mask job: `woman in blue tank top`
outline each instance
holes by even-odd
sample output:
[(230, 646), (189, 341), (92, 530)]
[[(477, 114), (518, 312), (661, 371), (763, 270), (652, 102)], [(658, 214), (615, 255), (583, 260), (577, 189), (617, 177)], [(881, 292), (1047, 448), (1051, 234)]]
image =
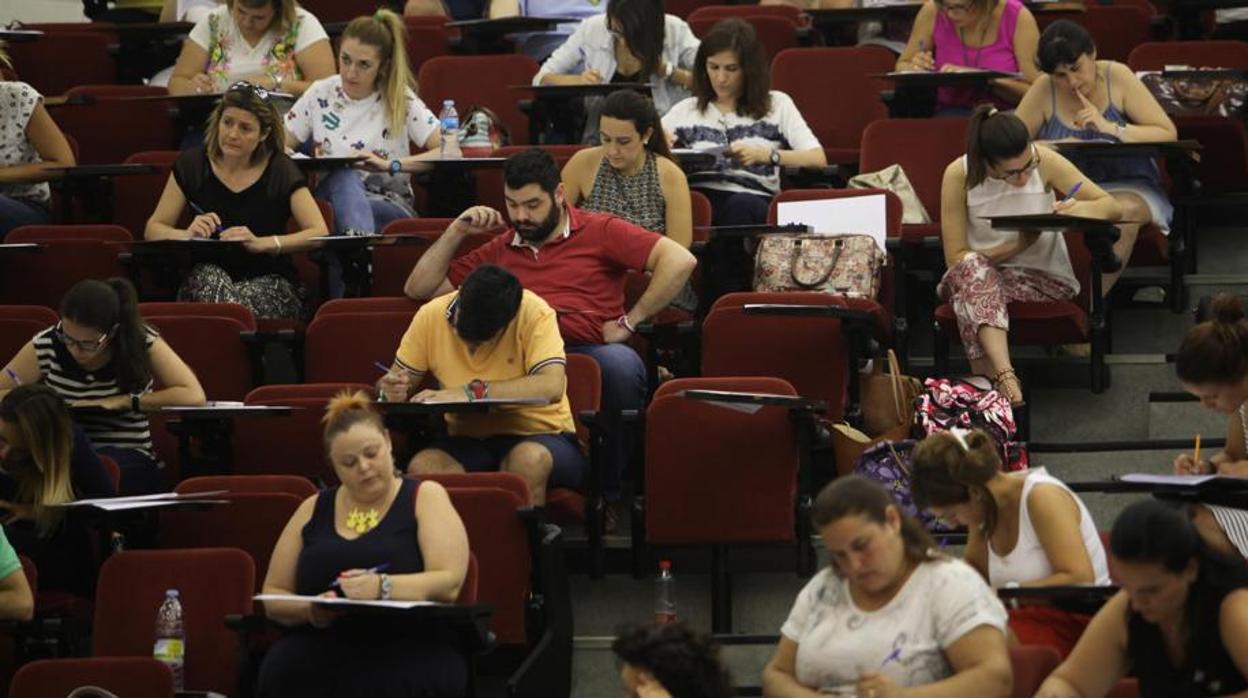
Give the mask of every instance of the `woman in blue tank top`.
[[(264, 593), (454, 603), (467, 572), (469, 552), (466, 531), (444, 488), (438, 483), (403, 479), (395, 469), (388, 432), (364, 392), (339, 394), (328, 404), (324, 439), (330, 460), (341, 484), (308, 498), (292, 516), (275, 547), (263, 588)], [(339, 617), (329, 607), (303, 602), (265, 602), (266, 616), (292, 629), (269, 650), (260, 669), (256, 696), (447, 697), (466, 695), (467, 660), (450, 646), (398, 627), (352, 623), (353, 617)]]
[[(1126, 143), (1176, 141), (1176, 126), (1144, 85), (1126, 65), (1114, 61), (1097, 61), (1095, 44), (1086, 30), (1072, 21), (1064, 20), (1052, 23), (1041, 35), (1037, 56), (1038, 65), (1044, 74), (1034, 82), (1015, 111), (1035, 139), (1043, 141), (1084, 140), (1116, 141)], [(1122, 236), (1113, 248), (1126, 265), (1141, 225), (1151, 222), (1167, 234), (1174, 209), (1161, 185), (1159, 169), (1150, 157), (1089, 158), (1071, 154), (1069, 158), (1077, 168), (1121, 203), (1124, 223), (1118, 226)], [(1122, 271), (1104, 274), (1103, 292), (1107, 295)]]

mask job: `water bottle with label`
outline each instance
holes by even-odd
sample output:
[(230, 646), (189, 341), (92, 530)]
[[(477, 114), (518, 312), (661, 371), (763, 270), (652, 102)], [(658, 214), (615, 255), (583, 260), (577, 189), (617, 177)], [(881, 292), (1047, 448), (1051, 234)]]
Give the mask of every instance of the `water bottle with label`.
[(456, 109), (454, 100), (448, 99), (443, 102), (442, 110), (439, 117), (441, 141), (440, 146), (440, 157), (461, 157), (461, 152), (458, 144), (459, 126), (459, 116)]
[(677, 618), (675, 588), (675, 581), (671, 569), (671, 561), (662, 559), (659, 564), (659, 573), (656, 578), (655, 591), (655, 622), (660, 624), (675, 622)]
[(158, 611), (155, 627), (155, 641), (153, 656), (158, 660), (169, 666), (173, 674), (175, 691), (184, 691), (185, 635), (182, 610), (178, 589), (168, 589), (166, 596)]

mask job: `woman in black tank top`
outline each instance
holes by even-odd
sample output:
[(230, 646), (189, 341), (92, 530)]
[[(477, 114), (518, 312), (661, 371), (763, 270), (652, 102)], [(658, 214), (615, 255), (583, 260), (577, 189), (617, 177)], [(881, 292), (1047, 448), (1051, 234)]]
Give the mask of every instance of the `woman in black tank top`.
[[(327, 597), (340, 594), (353, 599), (426, 600), (453, 604), (466, 574), (469, 554), (466, 530), (440, 484), (403, 479), (395, 469), (388, 434), (365, 393), (341, 394), (329, 403), (324, 440), (340, 484), (306, 500), (291, 519), (275, 547), (263, 592)], [(451, 647), (431, 638), (379, 627), (358, 625), (324, 607), (302, 602), (265, 603), (267, 616), (294, 629), (280, 639), (263, 659), (256, 696), (461, 696), (467, 688), (467, 662)]]
[(1067, 660), (1052, 673), (1035, 698), (1065, 698), (1069, 696), (1103, 696), (1123, 675), (1137, 676), (1142, 698), (1174, 698), (1239, 695), (1248, 688), (1244, 667), (1248, 667), (1248, 568), (1241, 559), (1217, 556), (1206, 549), (1184, 510), (1152, 499), (1131, 504), (1116, 520), (1110, 537), (1111, 569), (1121, 589), (1097, 614)]

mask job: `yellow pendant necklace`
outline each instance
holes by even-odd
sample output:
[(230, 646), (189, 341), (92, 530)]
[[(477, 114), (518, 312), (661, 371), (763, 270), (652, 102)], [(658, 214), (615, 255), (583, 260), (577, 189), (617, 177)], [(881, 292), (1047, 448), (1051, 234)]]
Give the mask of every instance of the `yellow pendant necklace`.
[(357, 506), (352, 508), (348, 513), (346, 523), (346, 527), (361, 535), (370, 531), (377, 527), (380, 521), (380, 512), (375, 508), (370, 508), (365, 510)]

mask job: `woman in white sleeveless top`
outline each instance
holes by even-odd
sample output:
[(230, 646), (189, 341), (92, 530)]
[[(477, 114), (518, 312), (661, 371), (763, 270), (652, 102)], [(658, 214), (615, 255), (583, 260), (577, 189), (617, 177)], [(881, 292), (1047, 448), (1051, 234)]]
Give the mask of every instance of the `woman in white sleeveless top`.
[[(1040, 468), (1014, 473), (1003, 473), (998, 447), (992, 437), (981, 431), (955, 430), (927, 437), (913, 453), (912, 490), (916, 503), (943, 518), (969, 528), (964, 558), (994, 587), (1110, 584), (1106, 553), (1096, 527), (1085, 505), (1066, 485)], [(1072, 648), (1090, 618), (1045, 606), (1025, 606), (1011, 612), (1010, 629), (1022, 643), (1051, 645), (1065, 656)]]
[[(974, 373), (990, 376), (995, 387), (1015, 405), (1023, 403), (1022, 387), (1012, 367), (1007, 345), (1008, 317), (1005, 306), (1012, 301), (1058, 301), (1071, 299), (1080, 292), (1061, 231), (1009, 231), (992, 229), (985, 217), (1058, 212), (1075, 216), (1113, 220), (1121, 218), (1121, 206), (1057, 152), (1031, 142), (1026, 125), (1015, 116), (984, 104), (973, 113), (968, 126), (966, 155), (947, 165), (942, 182), (941, 235), (947, 270), (937, 289), (941, 298), (952, 305), (958, 320), (960, 337)], [(1054, 191), (1070, 192), (1079, 184), (1072, 201), (1058, 201)]]

